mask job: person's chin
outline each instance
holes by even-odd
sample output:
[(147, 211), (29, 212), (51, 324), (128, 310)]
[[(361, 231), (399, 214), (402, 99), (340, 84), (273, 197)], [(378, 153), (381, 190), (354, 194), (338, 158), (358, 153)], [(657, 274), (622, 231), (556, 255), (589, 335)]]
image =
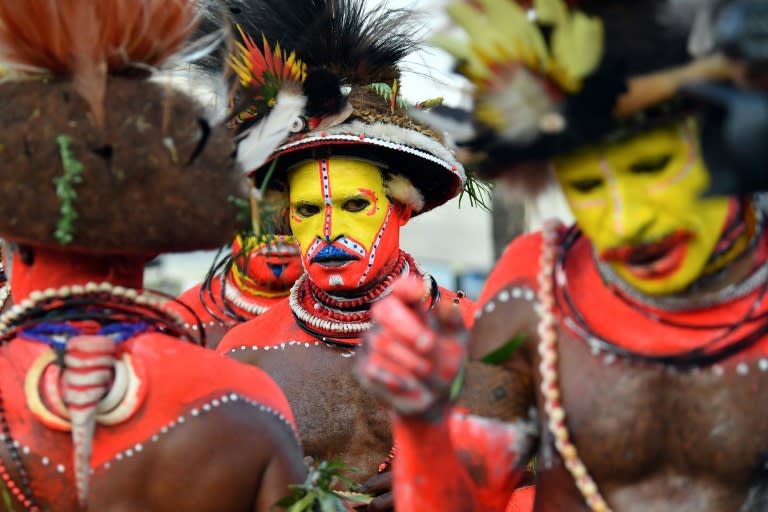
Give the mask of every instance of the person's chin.
[(655, 296), (670, 295), (681, 292), (689, 286), (694, 279), (688, 278), (685, 266), (662, 278), (640, 278), (624, 269), (621, 273), (626, 281), (633, 287), (642, 293)]
[(350, 264), (343, 267), (330, 267), (322, 265), (313, 264), (309, 271), (309, 276), (315, 284), (322, 289), (338, 291), (347, 291), (356, 289), (360, 277), (358, 272), (354, 272)]

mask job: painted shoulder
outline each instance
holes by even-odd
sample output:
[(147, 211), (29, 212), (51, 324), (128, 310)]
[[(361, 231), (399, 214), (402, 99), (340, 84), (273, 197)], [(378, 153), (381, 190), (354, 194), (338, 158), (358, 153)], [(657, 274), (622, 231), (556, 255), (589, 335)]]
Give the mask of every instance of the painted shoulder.
[(540, 231), (522, 235), (516, 238), (507, 246), (502, 255), (487, 278), (486, 283), (477, 303), (483, 305), (511, 283), (517, 283), (535, 289), (537, 275), (540, 267), (539, 262), (542, 243), (542, 235)]
[(212, 351), (163, 335), (151, 334), (138, 337), (134, 342), (131, 353), (152, 368), (152, 372), (157, 374), (156, 379), (163, 381), (163, 386), (176, 389), (177, 393), (163, 393), (171, 400), (193, 401), (206, 396), (223, 395), (228, 392), (237, 394), (262, 405), (287, 418), (293, 424), (293, 415), (286, 399), (278, 385), (263, 371), (258, 368), (241, 364), (228, 358), (224, 358)]
[[(200, 291), (203, 283), (199, 283), (178, 296), (177, 300), (190, 308), (199, 318), (204, 323), (213, 319), (205, 307), (200, 297)], [(184, 319), (189, 323), (193, 323), (195, 320), (188, 309), (184, 308), (182, 305), (171, 302), (169, 305), (173, 310), (181, 314)]]
[(240, 349), (244, 347), (262, 347), (271, 346), (287, 341), (317, 341), (298, 327), (289, 305), (288, 300), (284, 299), (276, 304), (263, 314), (257, 317), (233, 327), (223, 338), (217, 348), (217, 352), (225, 354), (235, 349)]
[[(295, 421), (287, 400), (279, 387), (269, 376), (258, 368), (247, 366), (181, 340), (159, 333), (146, 333), (126, 342), (121, 347), (129, 360), (128, 385), (125, 397), (112, 410), (125, 412), (125, 417), (118, 422), (97, 421), (91, 464), (94, 469), (108, 469), (110, 464), (138, 453), (144, 444), (160, 442), (169, 433), (183, 430), (187, 424), (202, 422), (209, 425), (219, 425), (222, 415), (230, 411), (251, 409), (261, 414), (250, 418), (271, 417), (281, 422), (288, 431), (296, 432)], [(0, 373), (7, 415), (15, 437), (29, 446), (38, 446), (64, 465), (71, 457), (71, 446), (51, 437), (59, 428), (49, 426), (39, 414), (31, 411), (26, 386), (31, 370), (48, 360), (49, 347), (17, 338), (0, 350)], [(50, 409), (43, 406), (47, 418), (51, 417)], [(52, 446), (46, 444), (48, 439), (55, 441)]]

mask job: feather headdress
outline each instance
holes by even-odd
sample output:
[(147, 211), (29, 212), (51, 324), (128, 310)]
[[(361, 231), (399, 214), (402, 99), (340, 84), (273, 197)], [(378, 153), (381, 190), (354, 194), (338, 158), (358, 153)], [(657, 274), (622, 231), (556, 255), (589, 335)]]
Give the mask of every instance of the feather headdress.
[(46, 0), (25, 0), (23, 8), (18, 2), (0, 1), (0, 58), (9, 70), (27, 74), (35, 74), (71, 78), (82, 96), (87, 100), (98, 123), (103, 121), (104, 96), (107, 74), (125, 73), (142, 69), (146, 71), (164, 64), (180, 51), (198, 22), (199, 10), (196, 2), (183, 0), (147, 1), (118, 0), (91, 2), (64, 0), (53, 2)]
[(269, 42), (263, 34), (261, 48), (238, 26), (242, 43), (237, 42), (237, 53), (229, 56), (228, 62), (238, 77), (247, 106), (241, 109), (234, 109), (233, 116), (242, 133), (238, 149), (238, 161), (246, 172), (260, 167), (278, 146), (292, 131), (296, 131), (296, 123), (300, 122), (307, 102), (302, 92), (302, 85), (306, 78), (306, 65), (296, 57), (295, 51), (284, 55), (279, 42), (273, 51)]
[[(426, 211), (446, 201), (461, 191), (466, 178), (463, 169), (446, 146), (440, 134), (410, 117), (408, 108), (428, 108), (440, 103), (439, 99), (411, 105), (399, 95), (400, 61), (417, 47), (416, 38), (418, 30), (411, 11), (381, 7), (370, 8), (361, 0), (231, 0), (229, 4), (243, 33), (243, 46), (247, 47), (246, 34), (259, 46), (265, 55), (278, 45), (306, 66), (300, 85), (307, 102), (304, 114), (293, 126), (283, 143), (253, 175), (261, 184), (275, 160), (275, 172), (280, 173), (301, 161), (324, 155), (356, 157), (383, 163), (390, 174), (399, 174), (416, 189), (401, 194), (404, 202), (412, 201), (415, 211)], [(404, 191), (403, 180), (393, 190)]]
[(460, 0), (447, 8), (454, 25), (464, 30), (464, 37), (440, 36), (433, 42), (456, 57), (458, 70), (476, 86), (474, 125), (474, 134), (466, 143), (473, 152), (474, 162), (489, 176), (519, 168), (513, 163), (528, 160), (542, 160), (609, 136), (622, 136), (653, 123), (667, 122), (671, 117), (691, 109), (677, 95), (682, 84), (692, 79), (724, 76), (727, 71), (722, 59), (714, 58), (690, 62), (686, 50), (687, 32), (671, 30), (662, 26), (659, 13), (661, 0), (641, 0), (629, 2), (613, 2), (609, 0), (586, 0), (577, 2), (579, 9), (570, 7), (562, 0), (533, 0), (531, 9), (525, 9), (513, 0)]

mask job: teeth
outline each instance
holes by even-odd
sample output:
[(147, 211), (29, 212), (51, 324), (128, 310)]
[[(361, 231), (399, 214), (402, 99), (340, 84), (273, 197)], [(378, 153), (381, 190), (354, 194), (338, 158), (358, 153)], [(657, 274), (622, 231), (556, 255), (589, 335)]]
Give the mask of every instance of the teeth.
[(267, 255), (267, 256), (275, 254), (276, 255), (284, 254), (293, 255), (298, 255), (299, 251), (298, 247), (294, 245), (290, 245), (282, 243), (278, 243), (276, 244), (272, 244), (261, 247), (255, 251), (255, 254), (260, 255)]

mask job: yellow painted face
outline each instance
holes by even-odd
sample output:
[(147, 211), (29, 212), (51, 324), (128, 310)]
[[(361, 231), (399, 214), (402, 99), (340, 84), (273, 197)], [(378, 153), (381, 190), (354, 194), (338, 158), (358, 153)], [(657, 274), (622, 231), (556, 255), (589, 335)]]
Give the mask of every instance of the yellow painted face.
[(554, 160), (555, 172), (578, 224), (592, 243), (601, 259), (608, 262), (628, 284), (646, 294), (667, 294), (681, 291), (700, 277), (722, 233), (729, 211), (729, 198), (704, 198), (700, 196), (708, 184), (708, 175), (697, 146), (693, 122), (689, 120), (643, 133), (625, 141), (595, 145)]
[(307, 162), (293, 169), (288, 176), (290, 200), (291, 228), (301, 248), (302, 261), (312, 280), (321, 288), (343, 290), (358, 289), (375, 280), (399, 248), (399, 212), (387, 198), (380, 169), (371, 163), (355, 160), (334, 158)]

